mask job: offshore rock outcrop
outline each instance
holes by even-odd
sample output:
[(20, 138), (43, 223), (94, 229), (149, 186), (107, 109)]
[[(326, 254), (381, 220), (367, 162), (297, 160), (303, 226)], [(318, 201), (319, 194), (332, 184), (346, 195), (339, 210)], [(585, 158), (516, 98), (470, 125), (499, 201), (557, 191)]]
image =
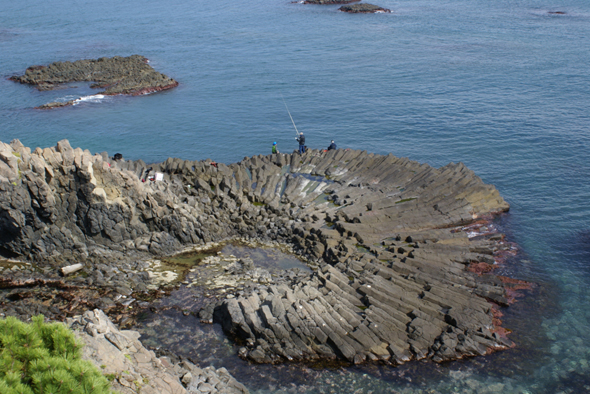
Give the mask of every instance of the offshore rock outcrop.
[[(137, 55), (126, 57), (101, 58), (94, 60), (80, 60), (73, 62), (54, 62), (47, 66), (32, 66), (27, 69), (24, 75), (10, 77), (11, 80), (25, 84), (33, 85), (40, 90), (50, 90), (69, 82), (95, 82), (90, 87), (106, 89), (96, 94), (109, 95), (125, 94), (130, 95), (140, 95), (165, 90), (178, 86), (178, 82), (156, 71), (148, 65), (145, 57)], [(71, 105), (77, 100), (71, 100), (67, 102), (54, 102), (43, 105), (37, 108), (46, 109)]]
[(365, 3), (360, 4), (356, 4), (343, 6), (339, 8), (339, 11), (351, 13), (391, 13), (391, 10), (376, 5)]
[(361, 0), (306, 0), (302, 3), (307, 4), (326, 5), (343, 4), (347, 4), (357, 2)]
[(145, 268), (140, 259), (171, 254), (187, 246), (239, 237), (287, 243), (312, 262), (313, 272), (278, 276), (231, 294), (204, 307), (199, 314), (203, 321), (221, 323), (225, 332), (245, 343), (239, 355), (256, 362), (277, 362), (288, 360), (344, 359), (357, 364), (370, 359), (396, 364), (429, 357), (437, 362), (482, 354), (512, 346), (494, 324), (494, 305), (508, 305), (506, 285), (495, 275), (472, 272), (472, 264), (494, 264), (494, 252), (504, 247), (500, 235), (470, 238), (461, 227), (494, 213), (510, 209), (494, 187), (486, 184), (461, 163), (435, 168), (406, 159), (352, 150), (254, 156), (230, 165), (212, 162), (171, 159), (149, 167), (164, 174), (164, 182), (142, 182), (147, 166), (144, 162), (115, 161), (71, 146), (64, 139), (53, 148), (30, 150), (17, 141), (0, 145), (0, 251), (4, 256), (26, 258), (47, 266), (81, 262), (90, 283), (115, 277), (109, 263), (116, 261), (136, 261), (121, 276), (132, 278)]

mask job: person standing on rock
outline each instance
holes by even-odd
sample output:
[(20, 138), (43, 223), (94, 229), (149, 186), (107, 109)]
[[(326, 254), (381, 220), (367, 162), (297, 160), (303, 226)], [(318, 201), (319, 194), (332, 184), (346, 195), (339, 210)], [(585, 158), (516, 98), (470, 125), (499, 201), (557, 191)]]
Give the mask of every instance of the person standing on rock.
[(336, 144), (335, 144), (334, 140), (331, 140), (331, 143), (327, 149), (328, 151), (331, 150), (336, 150), (337, 148)]
[(301, 154), (305, 153), (305, 137), (302, 131), (296, 139), (299, 143), (299, 154)]
[(273, 154), (278, 153), (279, 153), (279, 151), (277, 147), (277, 142), (273, 142), (272, 151)]

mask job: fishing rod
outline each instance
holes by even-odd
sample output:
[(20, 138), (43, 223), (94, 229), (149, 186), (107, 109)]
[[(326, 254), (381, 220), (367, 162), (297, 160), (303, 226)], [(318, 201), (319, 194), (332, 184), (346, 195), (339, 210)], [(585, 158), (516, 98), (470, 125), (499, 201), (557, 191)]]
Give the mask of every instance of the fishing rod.
[(296, 137), (299, 137), (299, 133), (297, 128), (292, 117), (285, 101), (283, 96), (281, 94), (281, 97), (283, 101), (288, 113), (294, 127), (296, 132)]

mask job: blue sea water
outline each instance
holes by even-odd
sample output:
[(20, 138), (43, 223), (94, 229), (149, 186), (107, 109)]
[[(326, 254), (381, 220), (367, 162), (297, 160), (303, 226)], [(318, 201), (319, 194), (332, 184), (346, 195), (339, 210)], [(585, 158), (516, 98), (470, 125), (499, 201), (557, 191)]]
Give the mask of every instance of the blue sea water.
[[(305, 5), (282, 0), (155, 1), (55, 0), (50, 2), (1, 0), (0, 17), (0, 142), (19, 138), (26, 146), (53, 146), (61, 138), (93, 152), (122, 153), (125, 158), (156, 162), (171, 156), (194, 160), (209, 158), (230, 164), (246, 156), (269, 153), (274, 140), (283, 153), (296, 149), (295, 133), (283, 101), (283, 97), (299, 130), (305, 133), (310, 148), (325, 148), (333, 138), (339, 146), (407, 157), (436, 166), (462, 161), (486, 181), (495, 185), (511, 206), (511, 211), (497, 223), (519, 247), (519, 255), (504, 272), (540, 285), (506, 312), (505, 321), (518, 347), (495, 355), (438, 366), (422, 363), (400, 368), (337, 369), (319, 373), (306, 385), (278, 370), (264, 370), (281, 383), (270, 385), (250, 377), (262, 368), (245, 366), (232, 370), (254, 392), (446, 392), (574, 393), (590, 391), (590, 2), (579, 0), (374, 0), (375, 4), (391, 9), (391, 14), (354, 15), (337, 12), (338, 6)], [(47, 111), (34, 110), (35, 105), (93, 94), (87, 83), (73, 89), (42, 92), (6, 79), (33, 65), (57, 61), (144, 54), (155, 69), (179, 81), (180, 85), (173, 90), (140, 97), (112, 97), (84, 101), (73, 107)]]

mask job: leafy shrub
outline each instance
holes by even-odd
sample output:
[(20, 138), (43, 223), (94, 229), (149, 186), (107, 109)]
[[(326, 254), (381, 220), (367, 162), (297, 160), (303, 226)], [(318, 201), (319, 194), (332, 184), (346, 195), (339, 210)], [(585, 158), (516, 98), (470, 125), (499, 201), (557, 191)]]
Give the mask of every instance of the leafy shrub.
[(73, 333), (62, 323), (44, 323), (43, 314), (32, 318), (33, 322), (29, 324), (24, 323), (13, 317), (8, 317), (0, 320), (0, 393), (7, 394), (104, 394), (111, 393), (109, 382), (94, 365), (87, 361), (81, 359), (81, 345), (76, 339)]

